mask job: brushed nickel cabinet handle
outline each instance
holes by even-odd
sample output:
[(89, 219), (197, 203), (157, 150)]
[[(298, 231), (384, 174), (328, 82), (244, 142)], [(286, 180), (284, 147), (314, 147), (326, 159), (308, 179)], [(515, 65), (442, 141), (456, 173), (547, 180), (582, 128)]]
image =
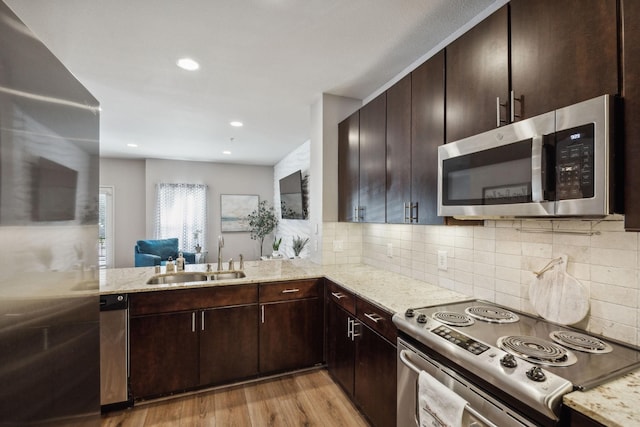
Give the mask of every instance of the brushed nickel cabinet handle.
[(261, 323), (265, 324), (265, 307), (263, 304), (261, 307)]
[(205, 313), (203, 310), (201, 313), (201, 330), (204, 331), (205, 331)]
[(299, 289), (295, 288), (291, 289), (287, 289), (281, 291), (282, 294), (292, 293), (296, 293), (299, 292)]
[(360, 322), (354, 319), (353, 321), (352, 319), (352, 333), (351, 335), (352, 341), (355, 341), (355, 338), (360, 336), (361, 335), (360, 333), (356, 333), (356, 327), (358, 327), (362, 324)]
[(196, 313), (194, 312), (192, 312), (192, 332), (195, 332), (196, 330)]
[(347, 296), (339, 292), (332, 292), (331, 295), (337, 299), (339, 300), (346, 297)]
[(385, 319), (381, 316), (375, 313), (366, 313), (363, 315), (368, 318), (376, 323), (377, 323), (382, 320), (384, 320)]

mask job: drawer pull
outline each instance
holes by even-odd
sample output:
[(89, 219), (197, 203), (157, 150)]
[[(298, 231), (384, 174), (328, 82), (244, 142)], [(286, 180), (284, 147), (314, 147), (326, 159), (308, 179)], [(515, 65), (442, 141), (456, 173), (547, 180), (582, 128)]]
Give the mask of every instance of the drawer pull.
[(331, 295), (337, 299), (339, 299), (338, 300), (346, 297), (347, 296), (339, 292), (332, 292)]
[(382, 320), (384, 320), (385, 319), (381, 316), (375, 313), (370, 313), (372, 314), (367, 313), (363, 314), (368, 318), (376, 323), (377, 323)]
[(282, 290), (282, 294), (295, 293), (299, 292), (299, 289), (295, 288), (293, 289), (288, 289)]

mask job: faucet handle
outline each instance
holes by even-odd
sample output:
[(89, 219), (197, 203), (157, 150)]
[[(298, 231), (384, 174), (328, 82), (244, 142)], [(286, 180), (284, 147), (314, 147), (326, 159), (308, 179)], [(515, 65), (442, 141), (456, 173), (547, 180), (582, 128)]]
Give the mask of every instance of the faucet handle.
[(234, 262), (232, 257), (230, 260), (229, 258), (228, 269), (230, 271), (234, 270)]
[(241, 254), (239, 254), (239, 258), (240, 262), (239, 266), (239, 270), (244, 270), (244, 264), (243, 255)]

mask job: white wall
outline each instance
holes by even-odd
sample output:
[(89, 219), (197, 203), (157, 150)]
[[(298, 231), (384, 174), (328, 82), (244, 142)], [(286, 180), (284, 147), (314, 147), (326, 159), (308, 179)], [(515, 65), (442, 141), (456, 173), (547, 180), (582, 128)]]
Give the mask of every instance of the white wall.
[[(280, 205), (279, 180), (301, 169), (303, 179), (308, 174), (310, 182), (314, 179), (310, 174), (310, 141), (307, 141), (296, 149), (290, 153), (274, 166), (274, 204), (279, 223), (276, 232), (277, 238), (282, 238), (282, 242), (278, 252), (289, 258), (294, 256), (294, 252), (292, 248), (292, 239), (297, 236), (304, 238), (310, 238), (312, 234), (311, 220), (307, 219), (302, 220), (282, 219)], [(309, 256), (311, 245), (307, 244), (299, 256), (306, 258)]]
[(100, 185), (114, 186), (114, 214), (115, 218), (114, 231), (114, 267), (134, 267), (134, 250), (135, 242), (145, 236), (146, 219), (145, 192), (145, 160), (118, 159), (112, 158), (100, 158)]
[[(160, 182), (195, 183), (208, 185), (208, 221), (207, 240), (203, 246), (203, 250), (209, 250), (208, 262), (217, 262), (217, 236), (221, 234), (220, 209), (220, 194), (245, 194), (258, 195), (261, 200), (267, 200), (270, 204), (274, 201), (273, 184), (274, 180), (272, 167), (264, 166), (252, 166), (206, 162), (179, 161), (169, 160), (147, 159), (145, 171), (146, 205), (146, 238), (153, 238), (155, 210), (155, 185)], [(230, 258), (237, 260), (239, 254), (243, 254), (245, 260), (254, 260), (260, 257), (259, 243), (255, 240), (250, 240), (250, 232), (235, 232), (233, 233), (224, 233), (225, 245), (223, 251), (223, 258), (226, 262)], [(270, 253), (272, 242), (265, 238), (265, 253)]]
[(329, 221), (337, 221), (338, 217), (338, 124), (355, 111), (362, 106), (362, 101), (357, 99), (324, 94), (311, 106), (311, 166), (310, 205), (311, 203), (310, 219), (313, 232), (310, 251), (311, 258), (314, 262), (323, 263), (323, 242), (327, 240), (323, 238), (323, 225)]

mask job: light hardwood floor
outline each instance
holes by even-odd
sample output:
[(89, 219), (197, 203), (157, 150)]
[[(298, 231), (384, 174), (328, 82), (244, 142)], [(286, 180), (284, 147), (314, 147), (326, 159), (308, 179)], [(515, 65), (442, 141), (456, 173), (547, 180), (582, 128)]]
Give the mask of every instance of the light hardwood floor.
[(369, 425), (339, 386), (333, 382), (325, 369), (289, 375), (259, 382), (204, 392), (159, 402), (139, 405), (126, 411), (114, 412), (103, 416), (101, 427), (209, 426), (214, 427), (302, 426), (365, 427)]

